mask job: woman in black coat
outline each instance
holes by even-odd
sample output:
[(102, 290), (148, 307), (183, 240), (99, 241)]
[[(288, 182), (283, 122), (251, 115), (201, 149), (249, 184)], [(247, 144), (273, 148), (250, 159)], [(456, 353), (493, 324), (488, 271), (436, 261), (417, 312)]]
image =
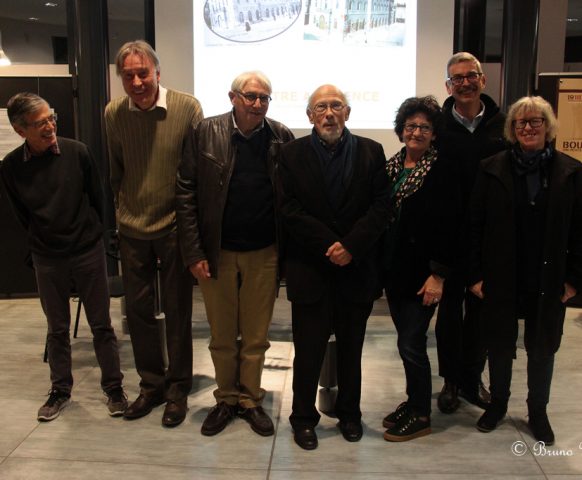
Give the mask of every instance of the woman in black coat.
[(582, 163), (556, 150), (550, 143), (555, 137), (557, 122), (551, 106), (542, 97), (523, 97), (510, 107), (505, 126), (505, 136), (514, 145), (509, 149), (483, 161), (476, 181), (471, 204), (471, 257), (470, 288), (483, 302), (481, 323), (488, 350), (492, 402), (477, 423), (477, 428), (484, 432), (493, 431), (506, 414), (518, 331), (518, 318), (526, 319), (524, 341), (527, 354), (528, 396), (528, 423), (534, 437), (548, 445), (554, 444), (554, 436), (546, 411), (553, 372), (554, 356), (560, 345), (566, 308), (565, 302), (582, 289)]
[(447, 164), (439, 155), (433, 143), (437, 137), (442, 118), (441, 109), (434, 97), (414, 98), (406, 100), (399, 108), (395, 121), (395, 131), (405, 147), (387, 161), (387, 172), (392, 185), (392, 196), (393, 210), (386, 236), (385, 253), (385, 289), (392, 318), (398, 334), (398, 349), (403, 362), (406, 378), (408, 399), (384, 419), (383, 424), (387, 430), (383, 437), (389, 441), (404, 441), (430, 434), (431, 395), (432, 391), (430, 362), (427, 353), (427, 332), (431, 318), (442, 295), (444, 279), (449, 274), (454, 216), (452, 209), (453, 179)]

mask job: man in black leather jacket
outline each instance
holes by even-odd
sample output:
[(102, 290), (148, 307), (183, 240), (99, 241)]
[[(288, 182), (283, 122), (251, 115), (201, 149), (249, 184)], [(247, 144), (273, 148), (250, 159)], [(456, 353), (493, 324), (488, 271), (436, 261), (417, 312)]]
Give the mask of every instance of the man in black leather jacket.
[(185, 143), (182, 161), (178, 170), (176, 193), (176, 205), (179, 241), (184, 262), (198, 282), (203, 294), (211, 335), (209, 347), (214, 365), (217, 388), (214, 392), (217, 404), (209, 413), (201, 428), (203, 435), (214, 435), (222, 431), (236, 414), (246, 419), (256, 433), (265, 436), (274, 434), (273, 423), (261, 406), (266, 391), (261, 388), (261, 376), (266, 350), (270, 347), (267, 337), (277, 290), (279, 256), (276, 177), (278, 156), (282, 144), (294, 138), (292, 132), (279, 122), (265, 118), (271, 98), (271, 83), (261, 72), (245, 72), (233, 81), (229, 95), (233, 108), (230, 112), (203, 120), (191, 132)]

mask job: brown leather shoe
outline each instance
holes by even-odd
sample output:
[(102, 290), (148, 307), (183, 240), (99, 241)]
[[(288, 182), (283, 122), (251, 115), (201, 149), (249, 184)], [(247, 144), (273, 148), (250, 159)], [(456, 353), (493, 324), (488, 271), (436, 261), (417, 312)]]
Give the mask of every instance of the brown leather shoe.
[(201, 433), (206, 436), (212, 436), (217, 434), (223, 430), (234, 417), (237, 407), (229, 405), (225, 402), (221, 402), (211, 409), (203, 423), (201, 429)]
[(447, 414), (454, 413), (458, 409), (460, 405), (460, 401), (458, 397), (458, 389), (457, 385), (450, 381), (446, 380), (437, 400), (437, 405), (440, 411)]
[(265, 436), (270, 436), (274, 434), (274, 426), (272, 421), (268, 415), (266, 414), (261, 406), (250, 408), (240, 408), (238, 415), (249, 423), (251, 427), (251, 429), (260, 435)]
[(478, 385), (470, 389), (464, 387), (460, 387), (458, 395), (463, 398), (470, 403), (475, 405), (483, 409), (487, 409), (491, 402), (491, 397), (490, 393), (485, 386), (481, 380)]
[(164, 399), (157, 397), (150, 397), (140, 394), (137, 398), (125, 411), (123, 415), (124, 418), (130, 420), (137, 419), (147, 415), (151, 412), (153, 408), (160, 405), (164, 403)]
[(168, 400), (166, 405), (162, 419), (162, 425), (166, 427), (174, 427), (180, 424), (184, 421), (188, 409), (187, 404), (187, 397), (181, 399), (175, 400)]

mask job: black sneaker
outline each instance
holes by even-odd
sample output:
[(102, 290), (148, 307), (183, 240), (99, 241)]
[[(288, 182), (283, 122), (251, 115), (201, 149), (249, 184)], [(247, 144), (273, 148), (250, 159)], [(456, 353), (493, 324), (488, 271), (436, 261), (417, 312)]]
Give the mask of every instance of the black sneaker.
[(121, 387), (120, 387), (106, 394), (108, 398), (107, 405), (110, 416), (114, 417), (118, 417), (123, 415), (128, 406), (127, 396)]
[(528, 425), (535, 439), (542, 442), (547, 446), (553, 445), (555, 440), (554, 433), (552, 429), (548, 419), (547, 414), (543, 413), (544, 414), (530, 415), (528, 421)]
[(384, 428), (389, 429), (393, 427), (405, 416), (409, 413), (409, 409), (407, 403), (408, 402), (402, 402), (396, 409), (396, 410), (386, 416), (383, 420), (382, 424)]
[(58, 417), (60, 413), (60, 411), (68, 405), (70, 398), (70, 394), (54, 389), (48, 392), (49, 398), (39, 410), (36, 418), (40, 421), (50, 421)]
[(427, 435), (431, 433), (430, 418), (426, 417), (424, 420), (417, 414), (411, 411), (406, 415), (395, 425), (384, 433), (384, 439), (388, 441), (397, 442), (407, 441)]

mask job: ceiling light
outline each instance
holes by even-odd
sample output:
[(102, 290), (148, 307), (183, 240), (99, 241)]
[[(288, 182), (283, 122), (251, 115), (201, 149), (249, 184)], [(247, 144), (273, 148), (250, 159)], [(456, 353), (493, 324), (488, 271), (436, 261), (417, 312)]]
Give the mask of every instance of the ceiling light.
[(580, 20), (577, 18), (567, 18), (567, 22), (577, 22)]
[(46, 2), (44, 5), (44, 6), (49, 7), (56, 7), (59, 5), (56, 3), (50, 2)]
[(33, 21), (39, 21), (39, 18), (37, 17), (29, 17), (28, 20)]

